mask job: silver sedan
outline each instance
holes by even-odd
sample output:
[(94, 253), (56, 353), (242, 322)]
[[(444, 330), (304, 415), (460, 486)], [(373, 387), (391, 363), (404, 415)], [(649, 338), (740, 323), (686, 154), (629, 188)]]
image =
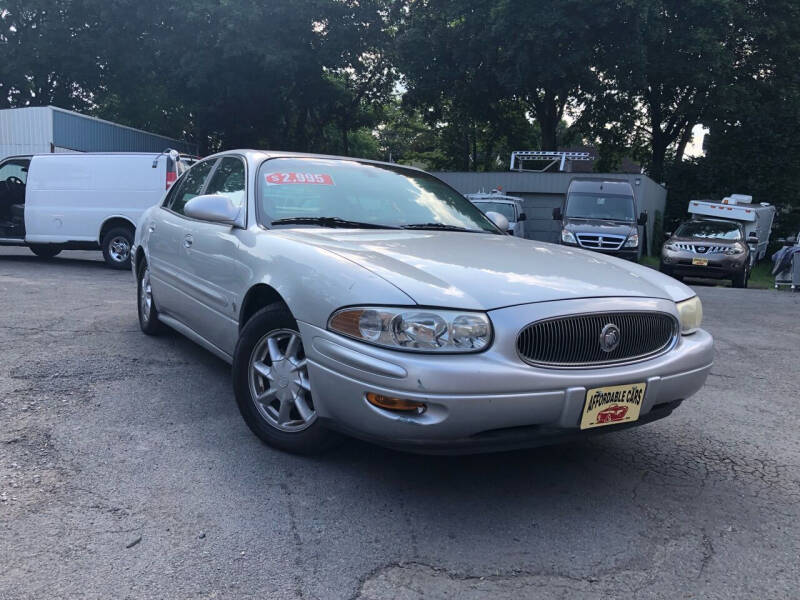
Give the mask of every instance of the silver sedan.
[(712, 336), (700, 328), (703, 307), (690, 288), (656, 271), (604, 255), (507, 236), (488, 217), (457, 192), (426, 172), (401, 166), (353, 159), (277, 152), (230, 151), (200, 160), (170, 189), (162, 203), (146, 211), (137, 229), (133, 252), (141, 329), (152, 336), (168, 325), (232, 364), (235, 397), (246, 423), (264, 442), (287, 451), (308, 453), (326, 450), (343, 433), (390, 446), (427, 452), (472, 452), (535, 445), (643, 424), (666, 416), (703, 385), (713, 362)]

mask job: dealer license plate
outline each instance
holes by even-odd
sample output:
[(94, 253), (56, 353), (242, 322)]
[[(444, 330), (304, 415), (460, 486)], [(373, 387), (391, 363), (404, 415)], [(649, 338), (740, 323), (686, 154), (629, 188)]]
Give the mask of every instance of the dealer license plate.
[(581, 421), (580, 430), (616, 424), (638, 421), (647, 383), (637, 383), (632, 384), (589, 389), (587, 392)]
[(699, 266), (707, 266), (708, 264), (708, 259), (704, 258), (693, 258), (692, 261), (692, 265)]

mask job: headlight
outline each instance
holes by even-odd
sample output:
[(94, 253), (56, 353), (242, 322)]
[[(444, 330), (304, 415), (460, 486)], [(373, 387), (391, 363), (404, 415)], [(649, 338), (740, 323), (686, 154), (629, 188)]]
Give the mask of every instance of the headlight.
[(676, 303), (678, 313), (681, 327), (681, 333), (685, 335), (693, 333), (700, 327), (702, 320), (702, 305), (699, 298), (696, 296), (682, 302)]
[(664, 245), (664, 249), (668, 251), (678, 251), (679, 249), (675, 244), (667, 243)]
[(475, 352), (485, 349), (491, 342), (492, 328), (488, 317), (483, 313), (405, 308), (373, 307), (358, 307), (339, 310), (332, 315), (328, 323), (329, 330), (375, 345), (391, 348), (425, 352)]
[(577, 244), (576, 238), (572, 232), (564, 228), (561, 233), (561, 238), (562, 242), (570, 244)]
[(744, 253), (744, 247), (740, 244), (737, 243), (725, 249), (724, 252), (725, 255), (738, 255)]
[(639, 243), (639, 237), (638, 232), (630, 234), (624, 244), (624, 247), (638, 247)]

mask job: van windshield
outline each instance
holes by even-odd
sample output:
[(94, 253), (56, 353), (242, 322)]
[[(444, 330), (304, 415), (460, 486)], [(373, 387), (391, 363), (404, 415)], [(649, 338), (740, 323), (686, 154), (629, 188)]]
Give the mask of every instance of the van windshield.
[(567, 218), (615, 220), (628, 221), (635, 221), (634, 201), (633, 197), (627, 195), (584, 193), (573, 192), (569, 194), (567, 202), (565, 214)]
[(508, 203), (487, 201), (475, 201), (473, 202), (483, 213), (494, 212), (502, 214), (507, 219), (511, 222), (515, 222), (517, 220), (513, 205)]

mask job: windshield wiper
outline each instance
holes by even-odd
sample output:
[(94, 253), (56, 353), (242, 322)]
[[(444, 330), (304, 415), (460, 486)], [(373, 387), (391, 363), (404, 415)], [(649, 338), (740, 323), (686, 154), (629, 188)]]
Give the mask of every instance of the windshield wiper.
[(271, 225), (290, 225), (297, 224), (318, 225), (323, 227), (336, 228), (351, 228), (374, 229), (397, 229), (397, 227), (386, 225), (348, 220), (337, 217), (293, 217), (289, 218), (278, 219), (271, 222)]
[(484, 230), (466, 228), (458, 226), (434, 222), (429, 223), (408, 224), (400, 227), (403, 229), (432, 230), (438, 230), (483, 233), (492, 233)]

